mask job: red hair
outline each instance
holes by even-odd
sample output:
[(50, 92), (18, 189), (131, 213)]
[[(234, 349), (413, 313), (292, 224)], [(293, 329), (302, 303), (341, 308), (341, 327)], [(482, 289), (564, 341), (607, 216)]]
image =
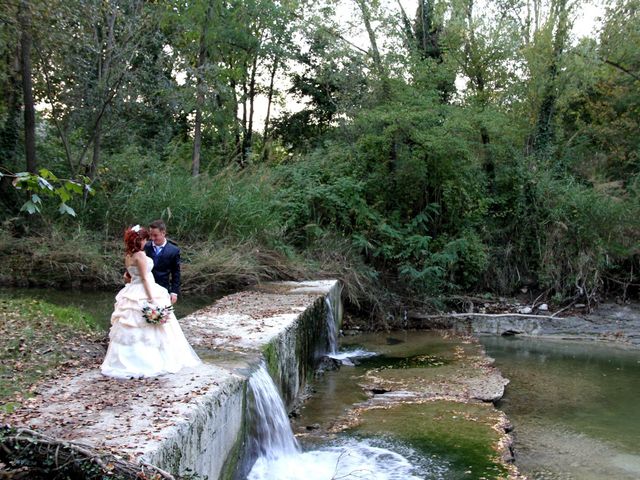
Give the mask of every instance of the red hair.
[(148, 231), (144, 227), (136, 226), (138, 231), (134, 230), (133, 231), (133, 227), (129, 227), (125, 232), (124, 237), (125, 249), (127, 255), (132, 255), (139, 251), (143, 250), (140, 246), (140, 240), (142, 239), (146, 241), (150, 238)]

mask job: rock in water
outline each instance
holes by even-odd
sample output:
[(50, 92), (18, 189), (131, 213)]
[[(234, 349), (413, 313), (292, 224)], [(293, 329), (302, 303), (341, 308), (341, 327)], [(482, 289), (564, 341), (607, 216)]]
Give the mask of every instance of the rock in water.
[(317, 374), (322, 374), (323, 372), (330, 371), (338, 370), (343, 363), (339, 360), (328, 356), (321, 357), (321, 359), (319, 364), (317, 368)]
[(518, 334), (522, 334), (523, 332), (509, 329), (501, 333), (503, 334), (500, 335), (505, 336), (514, 336)]

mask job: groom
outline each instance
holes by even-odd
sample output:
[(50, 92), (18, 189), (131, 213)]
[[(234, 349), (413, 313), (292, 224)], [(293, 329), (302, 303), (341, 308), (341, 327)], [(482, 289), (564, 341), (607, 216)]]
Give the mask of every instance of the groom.
[(166, 288), (170, 293), (172, 305), (176, 303), (180, 288), (180, 251), (176, 244), (166, 239), (166, 226), (163, 220), (156, 220), (149, 225), (150, 241), (147, 242), (144, 249), (147, 256), (153, 259), (154, 265), (152, 272), (156, 283)]

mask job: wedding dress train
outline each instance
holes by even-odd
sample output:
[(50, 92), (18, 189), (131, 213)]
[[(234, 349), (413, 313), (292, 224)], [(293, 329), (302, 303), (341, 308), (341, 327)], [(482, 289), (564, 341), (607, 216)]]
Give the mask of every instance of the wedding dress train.
[[(101, 371), (104, 375), (117, 378), (129, 378), (152, 377), (168, 373), (174, 373), (185, 367), (196, 366), (202, 362), (187, 341), (173, 313), (165, 324), (152, 324), (147, 322), (141, 312), (147, 301), (147, 297), (138, 267), (132, 266), (128, 269), (132, 280), (117, 294), (114, 309), (111, 318), (110, 341), (107, 353), (101, 367)], [(172, 304), (167, 290), (154, 282), (150, 282), (154, 305), (162, 307)], [(153, 260), (147, 257), (147, 276), (152, 279)]]

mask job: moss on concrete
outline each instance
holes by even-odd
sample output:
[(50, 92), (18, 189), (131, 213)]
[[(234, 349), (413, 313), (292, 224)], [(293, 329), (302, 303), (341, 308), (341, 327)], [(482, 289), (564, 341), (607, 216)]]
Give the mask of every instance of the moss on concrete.
[(222, 467), (219, 480), (236, 480), (242, 472), (241, 464), (245, 459), (246, 450), (245, 447), (247, 443), (248, 437), (247, 406), (247, 400), (248, 382), (245, 382), (244, 385), (242, 399), (242, 410), (244, 413), (242, 417), (241, 426), (236, 439)]

